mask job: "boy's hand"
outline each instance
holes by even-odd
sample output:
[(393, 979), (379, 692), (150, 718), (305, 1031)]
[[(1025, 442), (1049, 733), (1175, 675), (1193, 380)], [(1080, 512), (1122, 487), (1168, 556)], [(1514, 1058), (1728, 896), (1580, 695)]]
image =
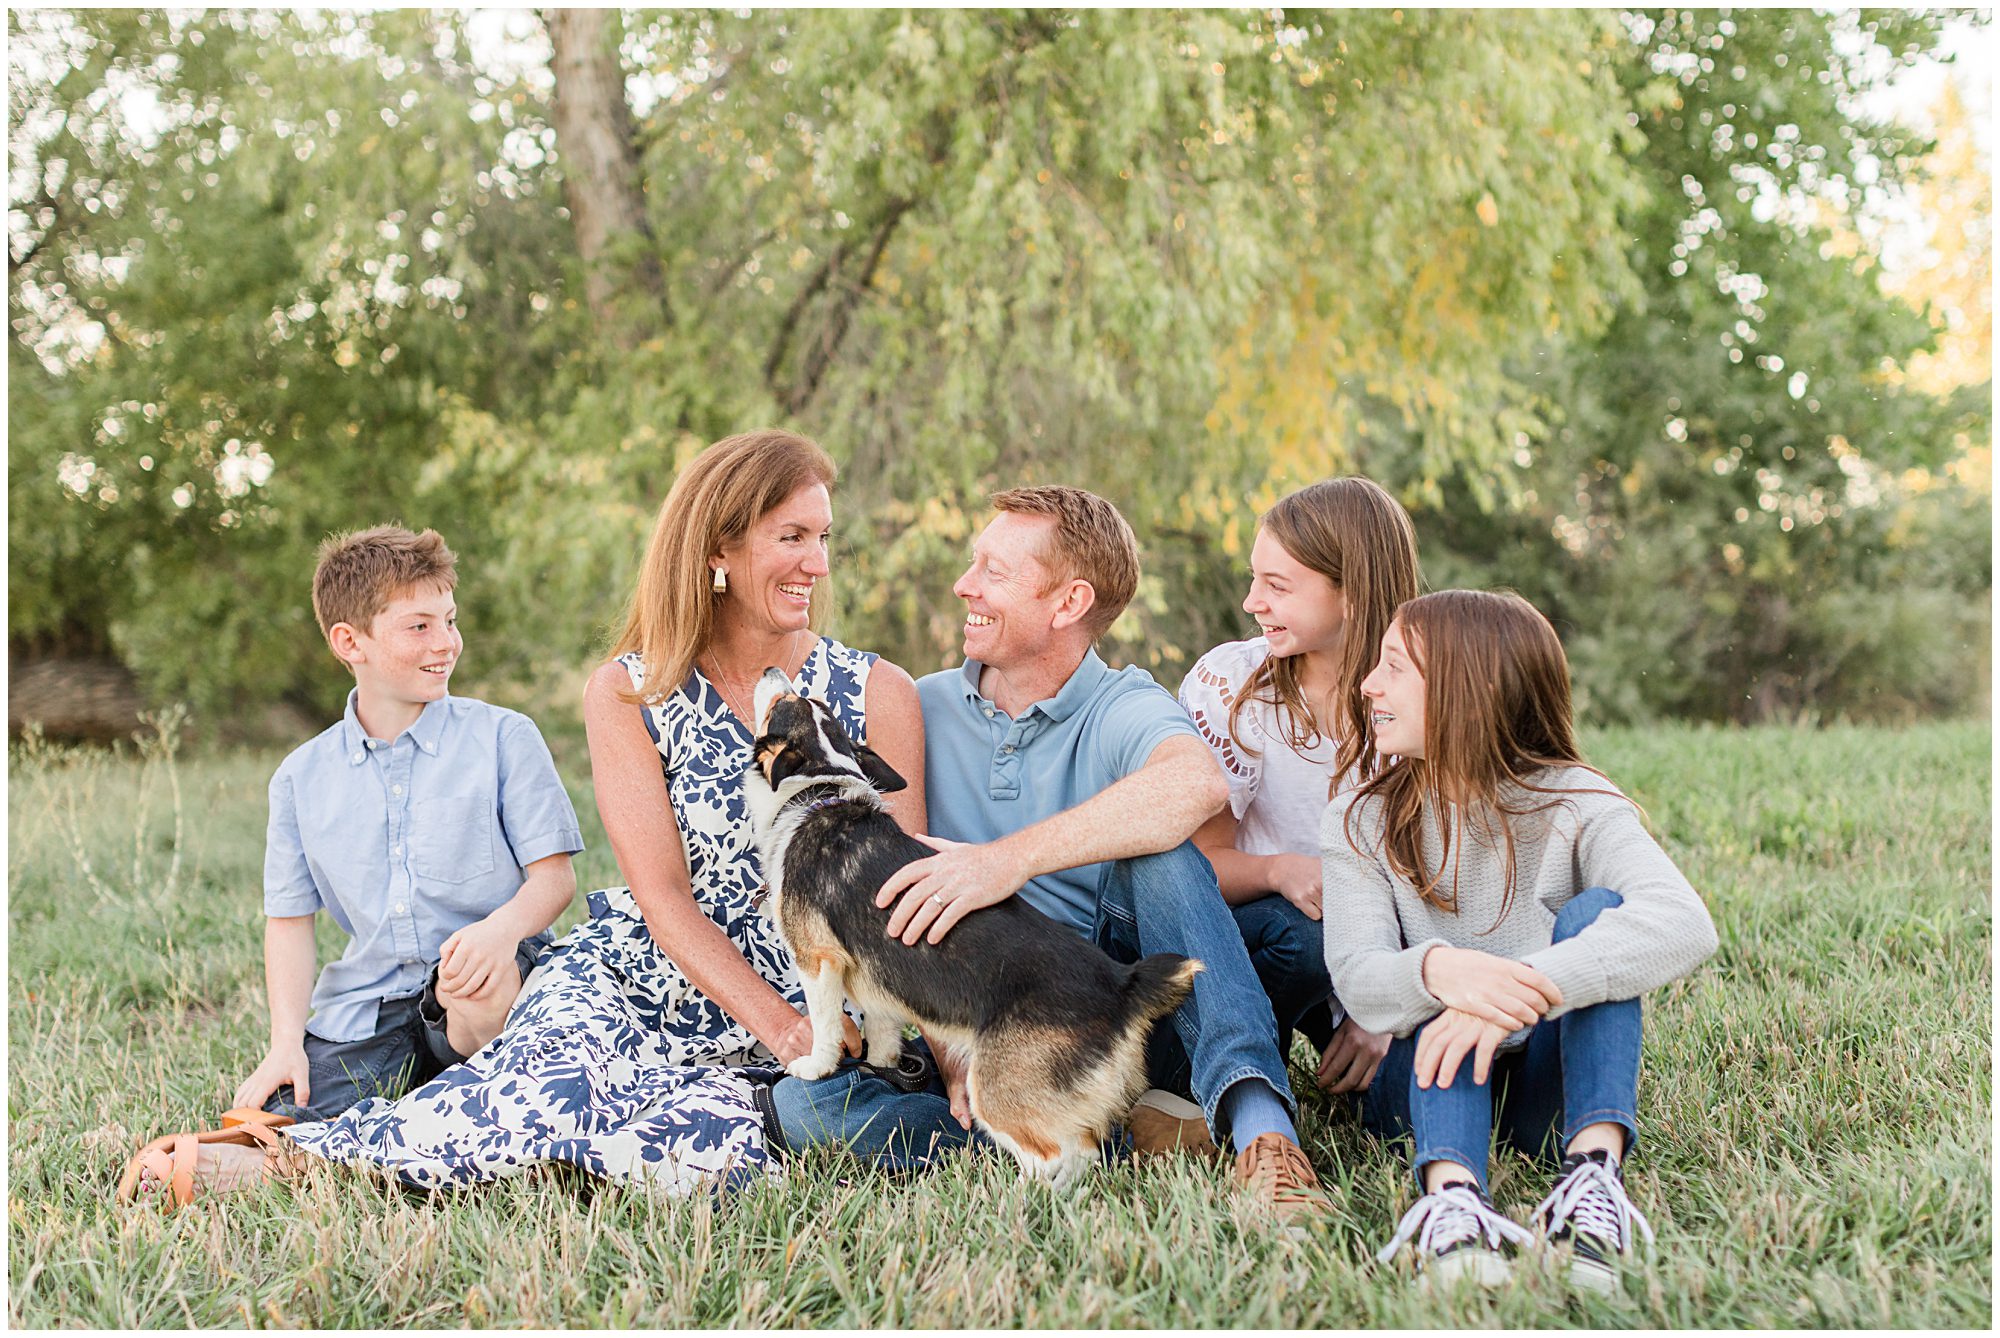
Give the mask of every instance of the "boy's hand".
[(481, 1001), (506, 978), (506, 970), (513, 965), (520, 939), (509, 924), (489, 916), (457, 930), (442, 945), (440, 958), (439, 989), (467, 1000)]
[(302, 1041), (288, 1046), (274, 1046), (250, 1076), (239, 1085), (232, 1099), (232, 1106), (260, 1108), (279, 1087), (288, 1083), (293, 1087), (293, 1103), (302, 1107), (310, 1104), (309, 1065)]

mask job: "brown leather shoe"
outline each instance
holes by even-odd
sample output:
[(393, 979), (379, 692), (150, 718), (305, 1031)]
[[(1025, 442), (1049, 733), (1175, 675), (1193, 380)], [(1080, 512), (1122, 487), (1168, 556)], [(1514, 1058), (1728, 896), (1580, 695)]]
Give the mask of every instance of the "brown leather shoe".
[(1209, 1158), (1220, 1156), (1220, 1150), (1211, 1135), (1200, 1107), (1167, 1092), (1152, 1088), (1141, 1096), (1124, 1120), (1135, 1158), (1180, 1154)]
[(1296, 1143), (1276, 1132), (1259, 1135), (1235, 1160), (1235, 1183), (1261, 1206), (1271, 1211), (1281, 1222), (1293, 1227), (1324, 1214), (1331, 1207), (1306, 1155)]

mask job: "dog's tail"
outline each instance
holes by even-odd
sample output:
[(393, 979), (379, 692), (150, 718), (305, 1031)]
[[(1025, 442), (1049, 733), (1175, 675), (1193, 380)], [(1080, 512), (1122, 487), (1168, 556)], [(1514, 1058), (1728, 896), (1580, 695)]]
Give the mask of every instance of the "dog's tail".
[(1124, 996), (1131, 1013), (1149, 1024), (1179, 1007), (1192, 991), (1195, 976), (1204, 969), (1203, 962), (1172, 953), (1158, 953), (1146, 957), (1129, 968), (1124, 984)]

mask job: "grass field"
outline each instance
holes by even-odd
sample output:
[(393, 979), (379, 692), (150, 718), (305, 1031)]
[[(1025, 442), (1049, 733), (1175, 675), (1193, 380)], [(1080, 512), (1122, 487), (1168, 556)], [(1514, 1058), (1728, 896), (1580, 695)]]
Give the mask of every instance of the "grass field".
[[(892, 1183), (832, 1156), (796, 1165), (786, 1179), (722, 1200), (666, 1201), (565, 1176), (533, 1176), (455, 1198), (425, 1198), (341, 1169), (171, 1216), (112, 1205), (112, 1182), (139, 1136), (210, 1123), (265, 1040), (259, 921), (264, 789), (275, 754), (150, 760), (15, 753), (10, 768), (8, 1051), (10, 1321), (17, 1326), (1251, 1326), (1988, 1326), (1992, 1318), (1990, 727), (1955, 723), (1903, 730), (1740, 731), (1675, 728), (1594, 735), (1590, 755), (1646, 805), (1654, 828), (1712, 907), (1722, 947), (1703, 971), (1651, 998), (1633, 1192), (1660, 1242), (1617, 1299), (1574, 1298), (1551, 1277), (1528, 1274), (1495, 1296), (1429, 1297), (1367, 1263), (1411, 1197), (1397, 1160), (1316, 1095), (1306, 1102), (1303, 1133), (1338, 1207), (1313, 1240), (1293, 1245), (1238, 1214), (1218, 1172), (1189, 1164), (1106, 1171), (1068, 1200), (1017, 1183), (1001, 1159), (961, 1159), (924, 1181)], [(592, 848), (579, 861), (584, 888), (619, 881), (597, 827), (581, 752), (556, 740)], [(1495, 1159), (1495, 1196), (1519, 1216), (1546, 1191), (1546, 1173), (1510, 1156)]]

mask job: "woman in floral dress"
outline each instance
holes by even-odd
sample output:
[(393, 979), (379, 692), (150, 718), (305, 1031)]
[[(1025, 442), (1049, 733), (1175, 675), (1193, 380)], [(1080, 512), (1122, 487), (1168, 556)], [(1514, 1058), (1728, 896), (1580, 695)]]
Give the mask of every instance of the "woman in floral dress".
[(766, 666), (779, 665), (913, 782), (889, 801), (907, 831), (925, 830), (921, 717), (912, 679), (895, 666), (815, 633), (813, 612), (824, 596), (833, 464), (814, 443), (792, 434), (766, 430), (712, 444), (683, 471), (660, 512), (615, 657), (592, 675), (583, 703), (599, 812), (627, 885), (588, 894), (590, 920), (552, 947), (528, 980), (502, 1034), (473, 1057), (398, 1101), (367, 1101), (334, 1121), (286, 1130), (291, 1145), (337, 1163), (377, 1166), (420, 1188), (480, 1183), (546, 1163), (568, 1163), (606, 1179), (646, 1183), (672, 1192), (762, 1173), (775, 1159), (768, 1080), (812, 1044), (799, 978), (787, 948), (756, 904), (763, 879), (750, 835), (740, 779), (751, 758), (753, 684)]

